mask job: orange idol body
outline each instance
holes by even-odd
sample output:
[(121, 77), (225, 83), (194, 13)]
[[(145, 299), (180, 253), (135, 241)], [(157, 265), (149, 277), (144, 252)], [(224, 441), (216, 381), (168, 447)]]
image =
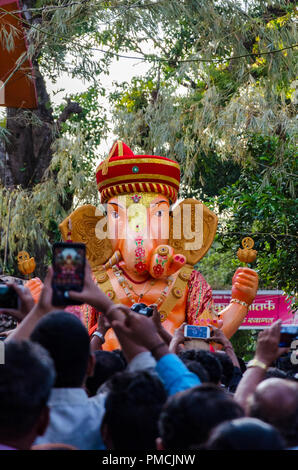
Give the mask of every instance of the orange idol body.
[[(239, 268), (234, 275), (231, 303), (221, 312), (216, 313), (213, 305), (211, 288), (199, 272), (193, 268), (210, 248), (215, 236), (217, 224), (217, 216), (200, 202), (194, 199), (186, 199), (175, 205), (179, 189), (180, 177), (179, 164), (165, 157), (146, 155), (135, 155), (122, 141), (116, 141), (107, 159), (98, 166), (96, 174), (98, 187), (101, 195), (101, 205), (97, 208), (91, 205), (82, 206), (67, 217), (60, 225), (63, 238), (67, 240), (70, 226), (72, 242), (85, 242), (87, 256), (99, 287), (116, 303), (132, 306), (134, 303), (157, 304), (163, 325), (171, 334), (185, 321), (190, 324), (205, 325), (209, 323), (216, 325), (219, 317), (222, 321), (222, 328), (228, 339), (236, 332), (247, 313), (248, 307), (255, 298), (258, 285), (258, 277), (255, 271), (248, 268)], [(74, 313), (80, 316), (91, 334), (96, 329), (98, 313), (88, 305), (68, 308)], [(107, 332), (103, 349), (110, 350), (119, 347), (117, 339), (111, 329)]]

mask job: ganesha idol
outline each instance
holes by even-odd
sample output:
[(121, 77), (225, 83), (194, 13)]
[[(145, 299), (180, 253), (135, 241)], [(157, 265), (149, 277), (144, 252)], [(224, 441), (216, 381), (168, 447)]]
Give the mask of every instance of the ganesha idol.
[[(165, 157), (153, 155), (135, 155), (125, 143), (117, 141), (113, 146), (107, 159), (99, 164), (96, 173), (98, 188), (101, 195), (101, 206), (97, 208), (91, 205), (81, 206), (71, 214), (59, 225), (63, 238), (67, 240), (70, 229), (72, 242), (85, 242), (87, 256), (95, 279), (99, 286), (113, 302), (129, 306), (141, 302), (147, 305), (156, 304), (164, 327), (172, 334), (184, 322), (196, 325), (217, 324), (219, 317), (225, 335), (229, 338), (235, 333), (246, 315), (248, 307), (256, 296), (258, 282), (258, 277), (254, 270), (238, 268), (234, 276), (231, 303), (221, 313), (216, 313), (213, 305), (211, 289), (201, 273), (194, 269), (194, 265), (207, 253), (215, 237), (217, 222), (217, 216), (200, 202), (194, 199), (187, 199), (177, 203), (180, 178), (180, 169), (178, 163)], [(99, 312), (87, 305), (68, 307), (71, 312), (79, 315), (91, 334), (96, 329)], [(106, 334), (103, 349), (111, 350), (119, 347), (117, 339), (111, 328)]]

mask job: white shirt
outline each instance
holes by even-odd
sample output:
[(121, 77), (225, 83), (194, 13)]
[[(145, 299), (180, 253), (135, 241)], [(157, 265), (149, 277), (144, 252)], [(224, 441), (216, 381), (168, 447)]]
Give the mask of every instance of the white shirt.
[(90, 398), (88, 396), (83, 388), (53, 388), (47, 405), (50, 409), (50, 421), (47, 429), (44, 435), (37, 438), (34, 444), (57, 443), (63, 443), (71, 445), (83, 450), (96, 450), (105, 449), (101, 436), (100, 429), (103, 416), (105, 412), (105, 402), (106, 394), (100, 394)]

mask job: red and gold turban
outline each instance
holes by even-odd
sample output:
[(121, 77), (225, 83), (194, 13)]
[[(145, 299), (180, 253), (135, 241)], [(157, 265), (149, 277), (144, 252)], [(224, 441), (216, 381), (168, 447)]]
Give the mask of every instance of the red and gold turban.
[(153, 192), (166, 195), (172, 202), (176, 201), (178, 193), (180, 180), (180, 171), (179, 164), (165, 157), (149, 155), (135, 155), (129, 147), (121, 141), (116, 141), (111, 150), (108, 157), (105, 161), (101, 162), (96, 171), (96, 176), (98, 188), (101, 195), (102, 204), (112, 197), (117, 195), (138, 192)]

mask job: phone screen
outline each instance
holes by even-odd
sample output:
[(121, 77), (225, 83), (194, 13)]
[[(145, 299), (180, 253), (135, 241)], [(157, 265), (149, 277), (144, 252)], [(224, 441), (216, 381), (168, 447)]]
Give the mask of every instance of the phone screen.
[(184, 335), (185, 337), (194, 338), (209, 338), (210, 336), (210, 328), (205, 326), (187, 325), (185, 326)]
[(85, 245), (76, 243), (58, 243), (53, 246), (53, 266), (54, 272), (53, 283), (53, 287), (61, 291), (75, 290), (80, 292), (83, 288), (84, 282), (85, 260)]

